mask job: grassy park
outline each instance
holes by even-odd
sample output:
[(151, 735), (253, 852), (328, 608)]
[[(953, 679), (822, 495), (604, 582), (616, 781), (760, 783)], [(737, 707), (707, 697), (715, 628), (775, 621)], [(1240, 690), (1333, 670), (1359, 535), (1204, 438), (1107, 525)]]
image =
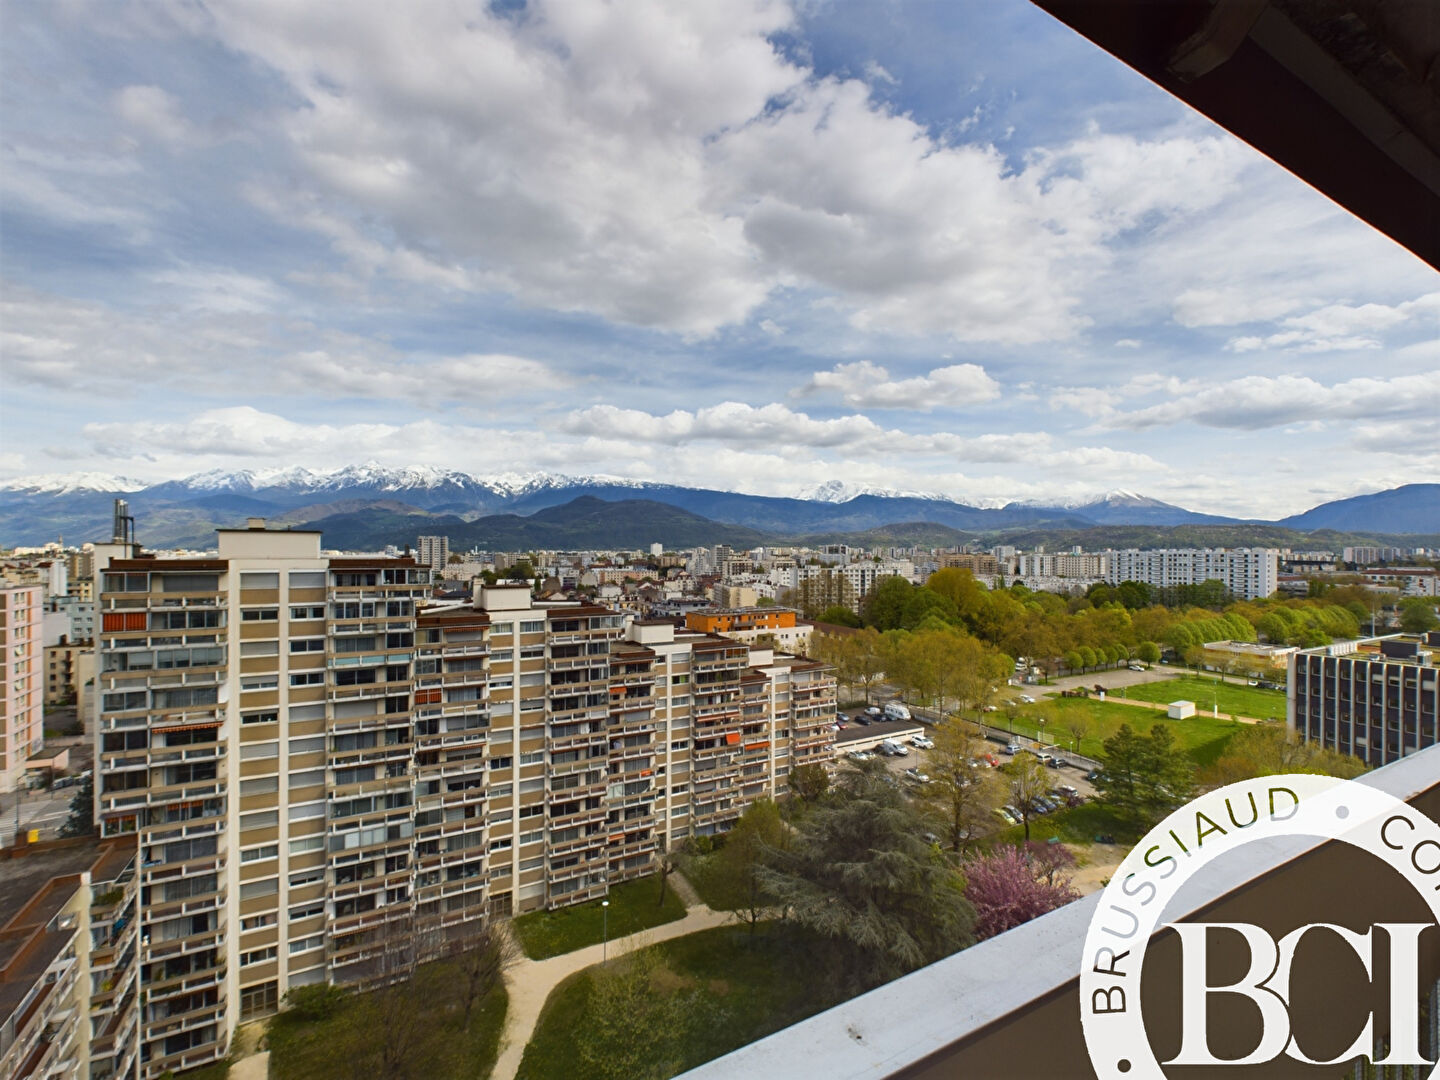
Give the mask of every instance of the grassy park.
[(1286, 696), (1284, 692), (1219, 681), (1212, 677), (1183, 676), (1178, 678), (1120, 688), (1115, 692), (1131, 699), (1167, 703), (1178, 700), (1192, 700), (1199, 710), (1209, 711), (1216, 702), (1220, 712), (1262, 720), (1272, 717), (1283, 718), (1286, 712)]
[(685, 904), (668, 884), (663, 904), (659, 902), (659, 879), (651, 876), (615, 885), (609, 890), (609, 911), (602, 910), (600, 899), (554, 911), (538, 911), (513, 919), (513, 925), (526, 956), (536, 961), (601, 943), (606, 934), (612, 940), (683, 918), (685, 914)]
[(763, 923), (753, 935), (742, 927), (720, 927), (664, 942), (615, 962), (603, 969), (597, 965), (570, 976), (551, 993), (519, 1069), (520, 1080), (603, 1080), (610, 1077), (664, 1077), (688, 1070), (836, 1004), (841, 998), (816, 979), (812, 956), (818, 944), (789, 926)]
[[(337, 993), (323, 1016), (302, 1016), (302, 1010), (283, 1010), (270, 1021), (266, 1037), (270, 1051), (269, 1076), (274, 1080), (351, 1080), (355, 1077), (388, 1075), (418, 1080), (489, 1076), (497, 1059), (509, 999), (503, 984), (493, 988), (472, 1008), (468, 1022), (453, 988), (464, 978), (450, 961), (422, 965), (396, 1002), (409, 1003), (410, 1008), (389, 1008), (373, 993)], [(385, 1059), (400, 1060), (399, 1072), (387, 1071), (382, 1064)]]
[[(1212, 764), (1221, 754), (1230, 737), (1242, 727), (1242, 723), (1198, 715), (1183, 721), (1168, 720), (1164, 712), (1092, 698), (1063, 698), (1052, 696), (1031, 705), (1020, 706), (1012, 723), (1004, 713), (991, 714), (987, 721), (993, 725), (1094, 758), (1102, 756), (1104, 743), (1123, 723), (1143, 734), (1157, 723), (1169, 726), (1178, 746), (1202, 766)], [(1084, 732), (1077, 745), (1071, 726), (1077, 723), (1083, 726)]]

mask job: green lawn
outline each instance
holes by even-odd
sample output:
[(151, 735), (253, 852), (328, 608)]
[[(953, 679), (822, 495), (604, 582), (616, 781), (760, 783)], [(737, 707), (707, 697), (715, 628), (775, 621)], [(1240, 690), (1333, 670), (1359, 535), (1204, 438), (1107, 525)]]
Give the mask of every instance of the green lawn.
[[(1086, 725), (1086, 732), (1079, 744), (1078, 752), (1092, 758), (1099, 758), (1103, 752), (1102, 743), (1124, 724), (1144, 734), (1156, 723), (1168, 725), (1178, 744), (1201, 766), (1212, 764), (1220, 755), (1231, 736), (1244, 725), (1238, 722), (1199, 716), (1180, 721), (1169, 720), (1164, 712), (1140, 706), (1123, 705), (1091, 698), (1048, 697), (1034, 704), (1021, 706), (1012, 727), (1016, 733), (1058, 744), (1065, 749), (1074, 749), (1074, 737), (1066, 726), (1072, 718), (1080, 718)], [(994, 713), (987, 717), (988, 723), (1003, 729), (1012, 726), (1004, 713)], [(1041, 717), (1046, 721), (1042, 727), (1038, 722)]]
[(552, 911), (538, 911), (513, 919), (513, 925), (526, 955), (535, 960), (545, 959), (591, 945), (601, 943), (608, 929), (608, 937), (612, 940), (683, 918), (685, 914), (684, 903), (667, 884), (663, 905), (658, 903), (659, 878), (650, 876), (612, 886), (608, 893), (608, 913), (603, 913), (600, 899)]
[(355, 993), (344, 996), (335, 1012), (324, 1020), (303, 1020), (284, 1010), (271, 1021), (266, 1036), (270, 1052), (269, 1075), (273, 1080), (353, 1080), (358, 1076), (381, 1076), (386, 1039), (403, 1040), (402, 1075), (406, 1080), (468, 1080), (490, 1076), (497, 1058), (509, 998), (503, 984), (491, 990), (473, 1009), (468, 1026), (464, 1021), (464, 1007), (454, 990), (461, 979), (450, 962), (441, 961), (421, 966), (409, 984), (400, 990), (414, 1005), (413, 1013), (387, 1024), (375, 1007), (374, 995)]
[(1213, 678), (1186, 676), (1178, 678), (1117, 689), (1116, 692), (1131, 699), (1167, 703), (1178, 700), (1190, 700), (1196, 704), (1198, 710), (1210, 711), (1217, 698), (1220, 712), (1263, 720), (1273, 717), (1283, 719), (1286, 714), (1286, 694), (1281, 691), (1268, 690), (1225, 682), (1218, 682)]
[(686, 1071), (838, 1003), (815, 976), (814, 951), (824, 946), (781, 924), (762, 924), (754, 935), (739, 927), (720, 927), (664, 942), (646, 950), (660, 959), (650, 978), (649, 992), (624, 1017), (611, 1017), (606, 1024), (592, 1009), (598, 967), (589, 968), (566, 979), (550, 994), (517, 1074), (520, 1080), (608, 1080), (614, 1078), (653, 1080)]
[(733, 910), (732, 899), (726, 896), (719, 886), (717, 878), (720, 871), (716, 854), (707, 855), (682, 855), (678, 860), (681, 871), (705, 905), (716, 911)]

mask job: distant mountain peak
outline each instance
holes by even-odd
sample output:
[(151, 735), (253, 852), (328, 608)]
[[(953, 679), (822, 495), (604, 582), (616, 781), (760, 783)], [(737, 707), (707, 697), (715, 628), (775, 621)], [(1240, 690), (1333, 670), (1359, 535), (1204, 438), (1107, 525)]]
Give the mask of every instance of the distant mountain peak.
[(122, 494), (142, 490), (148, 486), (146, 482), (120, 476), (95, 472), (81, 472), (70, 474), (51, 474), (22, 477), (0, 482), (0, 490), (42, 494), (65, 495), (90, 492)]

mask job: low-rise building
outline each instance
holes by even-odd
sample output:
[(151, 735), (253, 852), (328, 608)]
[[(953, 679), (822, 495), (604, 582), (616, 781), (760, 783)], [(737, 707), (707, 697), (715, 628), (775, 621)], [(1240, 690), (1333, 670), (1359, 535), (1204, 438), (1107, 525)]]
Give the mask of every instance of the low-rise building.
[(763, 638), (782, 651), (803, 655), (808, 654), (812, 625), (798, 620), (798, 613), (792, 609), (775, 607), (746, 607), (742, 608), (707, 609), (688, 612), (685, 616), (687, 628), (698, 632), (716, 634), (753, 644)]

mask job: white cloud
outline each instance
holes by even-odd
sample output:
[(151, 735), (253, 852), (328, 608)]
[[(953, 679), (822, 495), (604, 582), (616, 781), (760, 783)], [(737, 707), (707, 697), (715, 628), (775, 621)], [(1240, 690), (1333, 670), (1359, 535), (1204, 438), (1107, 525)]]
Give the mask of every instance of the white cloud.
[(1383, 332), (1402, 326), (1413, 319), (1425, 320), (1432, 328), (1440, 325), (1440, 293), (1432, 293), (1392, 306), (1376, 303), (1359, 305), (1331, 304), (1314, 309), (1305, 314), (1286, 318), (1279, 324), (1287, 329), (1265, 336), (1244, 336), (1231, 339), (1226, 346), (1231, 351), (1246, 352), (1264, 349), (1284, 349), (1302, 352), (1319, 352), (1383, 348)]
[(1381, 420), (1398, 417), (1415, 417), (1433, 423), (1440, 396), (1440, 370), (1387, 378), (1360, 377), (1328, 386), (1305, 375), (1250, 376), (1204, 387), (1163, 403), (1128, 412), (1116, 410), (1105, 415), (1105, 426), (1141, 429), (1188, 422), (1218, 428), (1255, 430), (1308, 421)]
[(151, 85), (130, 85), (115, 93), (114, 107), (117, 114), (131, 128), (167, 144), (177, 146), (193, 141), (196, 132), (181, 111), (178, 100), (162, 88)]
[(886, 368), (866, 361), (838, 365), (829, 371), (815, 373), (800, 393), (837, 391), (846, 404), (858, 408), (900, 408), (928, 411), (938, 407), (960, 408), (992, 401), (1000, 397), (1000, 385), (978, 365), (967, 363), (933, 369), (927, 375), (893, 381)]

